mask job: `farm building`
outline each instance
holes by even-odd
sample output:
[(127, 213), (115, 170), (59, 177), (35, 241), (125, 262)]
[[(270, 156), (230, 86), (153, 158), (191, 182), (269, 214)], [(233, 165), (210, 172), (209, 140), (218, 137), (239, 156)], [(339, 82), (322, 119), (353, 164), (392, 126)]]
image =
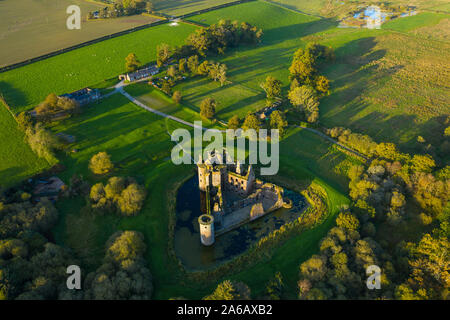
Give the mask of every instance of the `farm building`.
[(119, 76), (119, 80), (125, 80), (130, 82), (138, 80), (152, 76), (158, 73), (159, 72), (159, 68), (157, 66), (153, 65), (143, 69), (138, 70), (134, 72), (125, 74)]
[(97, 100), (101, 98), (101, 94), (100, 93), (97, 89), (85, 88), (80, 90), (79, 90), (72, 93), (66, 94), (61, 95), (61, 97), (65, 97), (76, 101), (80, 106), (88, 104)]

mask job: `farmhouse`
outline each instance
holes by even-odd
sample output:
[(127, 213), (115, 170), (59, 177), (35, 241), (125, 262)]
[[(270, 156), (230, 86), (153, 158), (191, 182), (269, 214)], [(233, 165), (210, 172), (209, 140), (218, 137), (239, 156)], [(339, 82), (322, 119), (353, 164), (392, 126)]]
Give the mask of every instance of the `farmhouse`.
[(70, 93), (61, 95), (61, 97), (66, 97), (70, 99), (74, 100), (81, 106), (94, 102), (101, 98), (101, 94), (100, 93), (97, 89), (86, 88)]
[(256, 179), (254, 170), (250, 164), (246, 169), (240, 162), (232, 163), (225, 149), (222, 152), (214, 151), (210, 153), (208, 158), (204, 162), (200, 161), (197, 165), (198, 169), (199, 188), (205, 199), (204, 204), (206, 214), (201, 215), (198, 219), (200, 230), (201, 242), (205, 245), (212, 245), (215, 241), (215, 234), (220, 235), (237, 227), (284, 206), (289, 206), (290, 201), (287, 199), (283, 199), (283, 189), (279, 186)]
[(125, 80), (130, 82), (146, 78), (154, 75), (158, 73), (160, 69), (155, 65), (153, 65), (146, 68), (138, 70), (134, 72), (125, 74), (119, 76), (119, 80)]

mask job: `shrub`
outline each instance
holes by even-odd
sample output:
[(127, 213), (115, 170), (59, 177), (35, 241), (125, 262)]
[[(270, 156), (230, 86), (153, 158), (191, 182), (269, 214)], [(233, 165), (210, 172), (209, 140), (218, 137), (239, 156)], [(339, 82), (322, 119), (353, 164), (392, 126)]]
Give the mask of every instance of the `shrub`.
[(110, 159), (110, 156), (105, 152), (99, 152), (98, 154), (94, 155), (91, 159), (89, 163), (89, 169), (95, 174), (105, 174), (109, 172), (113, 169), (114, 166)]

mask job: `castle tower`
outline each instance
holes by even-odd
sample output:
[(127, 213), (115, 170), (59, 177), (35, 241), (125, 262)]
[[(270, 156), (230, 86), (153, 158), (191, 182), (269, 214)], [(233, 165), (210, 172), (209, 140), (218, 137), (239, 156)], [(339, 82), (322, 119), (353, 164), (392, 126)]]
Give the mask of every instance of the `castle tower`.
[(198, 173), (199, 185), (199, 189), (202, 191), (206, 191), (206, 189), (209, 184), (209, 172), (205, 164), (199, 164), (198, 167)]
[(244, 174), (243, 173), (243, 167), (240, 161), (238, 160), (236, 164), (236, 173), (240, 175)]
[(201, 243), (206, 246), (210, 246), (210, 245), (214, 244), (215, 240), (214, 235), (214, 217), (210, 215), (204, 214), (198, 218), (198, 220), (200, 228), (200, 233)]

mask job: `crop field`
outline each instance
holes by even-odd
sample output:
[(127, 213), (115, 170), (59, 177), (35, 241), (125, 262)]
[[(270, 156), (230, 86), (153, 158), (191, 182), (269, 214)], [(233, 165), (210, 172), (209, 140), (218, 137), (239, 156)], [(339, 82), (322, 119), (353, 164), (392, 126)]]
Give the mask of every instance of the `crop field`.
[[(97, 10), (104, 6), (83, 0), (2, 0), (0, 4), (0, 67), (24, 61), (54, 51), (124, 30), (149, 23), (158, 20), (151, 17), (138, 15), (131, 17), (123, 17), (115, 19), (92, 21), (86, 21), (87, 12)], [(66, 21), (69, 16), (66, 12), (66, 8), (70, 5), (77, 5), (81, 7), (82, 21), (80, 30), (67, 30)]]
[(43, 100), (50, 93), (61, 94), (77, 90), (117, 76), (125, 71), (125, 57), (133, 51), (144, 65), (156, 59), (156, 46), (162, 42), (173, 45), (181, 43), (196, 28), (187, 24), (181, 24), (177, 26), (162, 25), (135, 32), (85, 47), (0, 74), (0, 91), (16, 112), (29, 108)]
[(24, 135), (17, 127), (16, 121), (0, 101), (0, 187), (9, 187), (21, 181), (50, 167), (50, 165), (45, 159), (41, 159), (36, 156), (24, 140)]

